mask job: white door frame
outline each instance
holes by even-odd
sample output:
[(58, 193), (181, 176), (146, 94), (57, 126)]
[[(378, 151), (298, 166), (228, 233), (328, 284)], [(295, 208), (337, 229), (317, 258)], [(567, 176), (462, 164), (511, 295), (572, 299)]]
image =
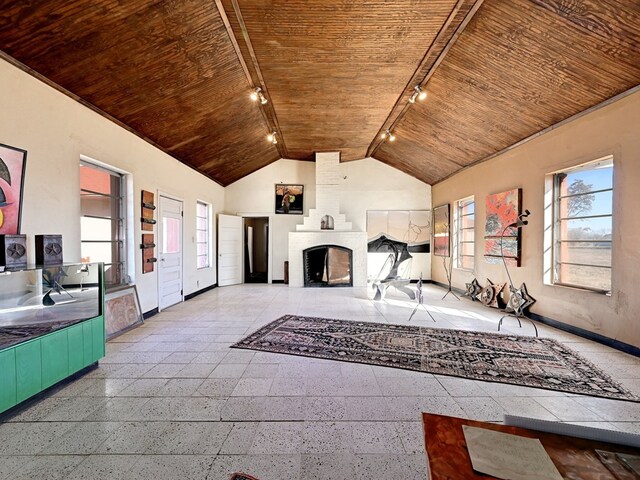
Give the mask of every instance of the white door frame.
[[(244, 219), (245, 218), (253, 218), (257, 217), (268, 218), (269, 223), (268, 246), (268, 274), (267, 283), (270, 284), (272, 283), (273, 260), (273, 238), (272, 240), (273, 232), (272, 226), (273, 218), (273, 214), (268, 213), (242, 212), (238, 212), (234, 215), (240, 216)], [(246, 241), (244, 230), (244, 224), (243, 227), (243, 246)], [(243, 277), (244, 275), (244, 253), (242, 257), (243, 263)]]
[[(162, 237), (162, 223), (160, 218), (160, 197), (163, 196), (176, 201), (180, 201), (182, 204), (182, 209), (183, 213), (182, 217), (181, 260), (181, 283), (182, 299), (180, 303), (184, 303), (184, 262), (185, 244), (184, 240), (185, 236), (185, 224), (184, 220), (185, 200), (182, 198), (172, 194), (157, 190), (158, 213), (157, 216), (157, 253), (159, 253)], [(162, 311), (160, 304), (161, 290), (160, 274), (158, 270), (156, 277), (157, 291), (157, 300), (158, 312)]]
[[(219, 286), (223, 286), (240, 285), (244, 283), (244, 247), (243, 243), (244, 235), (244, 221), (242, 216), (230, 214), (218, 214), (217, 220), (218, 242), (217, 274)], [(230, 241), (234, 247), (230, 253), (226, 247), (228, 246), (227, 234), (230, 230), (234, 232)], [(227, 262), (230, 258), (234, 260), (233, 264), (229, 266)], [(225, 265), (221, 267), (221, 261), (224, 255)], [(230, 279), (227, 275), (229, 269), (231, 267)], [(222, 274), (221, 269), (225, 267), (225, 275)], [(231, 221), (232, 225), (228, 225)], [(225, 223), (224, 227), (221, 223)], [(223, 241), (225, 245), (223, 249)]]

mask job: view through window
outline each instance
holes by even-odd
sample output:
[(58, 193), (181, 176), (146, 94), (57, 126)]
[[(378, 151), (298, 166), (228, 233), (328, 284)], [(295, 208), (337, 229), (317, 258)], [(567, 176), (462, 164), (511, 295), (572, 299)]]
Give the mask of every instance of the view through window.
[(611, 290), (612, 226), (613, 173), (613, 159), (609, 157), (554, 174), (554, 211), (555, 215), (554, 230), (554, 283), (573, 286), (607, 292)]
[(124, 237), (125, 222), (124, 217), (124, 188), (122, 175), (94, 165), (82, 162), (80, 166), (81, 234), (81, 262), (104, 262), (105, 274), (105, 285), (117, 285), (126, 282), (125, 268)]
[(474, 235), (475, 219), (475, 206), (474, 197), (472, 196), (457, 201), (455, 204), (454, 218), (455, 224), (455, 249), (456, 267), (464, 269), (473, 270), (474, 266), (475, 234)]
[(209, 254), (210, 250), (209, 213), (209, 205), (203, 202), (197, 201), (196, 222), (197, 246), (197, 269), (210, 267), (210, 259)]

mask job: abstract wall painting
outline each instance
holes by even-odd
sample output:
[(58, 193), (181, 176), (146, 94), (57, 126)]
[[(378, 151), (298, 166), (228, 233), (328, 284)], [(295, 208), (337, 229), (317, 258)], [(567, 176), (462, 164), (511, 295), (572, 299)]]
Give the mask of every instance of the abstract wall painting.
[(486, 203), (485, 246), (485, 260), (489, 263), (502, 263), (502, 254), (509, 265), (520, 266), (520, 253), (521, 247), (520, 230), (514, 227), (506, 228), (510, 224), (516, 222), (521, 210), (522, 200), (522, 188), (515, 189), (487, 196)]
[(431, 212), (427, 210), (414, 211), (410, 210), (399, 210), (395, 211), (385, 210), (367, 210), (367, 236), (369, 241), (379, 238), (383, 235), (392, 240), (408, 244), (408, 251), (412, 253), (430, 253), (431, 225)]
[(303, 195), (304, 185), (275, 184), (275, 214), (296, 214), (303, 215)]
[(434, 255), (438, 256), (449, 257), (450, 255), (450, 204), (445, 204), (434, 208), (433, 233)]
[(20, 233), (23, 189), (27, 151), (6, 145), (0, 144), (0, 234), (5, 234), (14, 235)]
[[(430, 263), (431, 229), (431, 210), (368, 210), (366, 214), (368, 244), (367, 267), (370, 281), (375, 283), (382, 281), (379, 286), (390, 284), (385, 282), (391, 278), (408, 280), (412, 277), (416, 279), (423, 275), (428, 277), (431, 267)], [(381, 299), (384, 291), (379, 289), (380, 296), (375, 299)], [(393, 284), (395, 288), (403, 291), (398, 284)], [(411, 290), (411, 299), (414, 294)]]

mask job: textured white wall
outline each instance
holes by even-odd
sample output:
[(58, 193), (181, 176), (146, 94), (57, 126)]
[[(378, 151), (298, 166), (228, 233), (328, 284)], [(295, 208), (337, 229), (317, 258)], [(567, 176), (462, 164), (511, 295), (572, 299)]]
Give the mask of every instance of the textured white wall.
[(217, 214), (224, 204), (224, 189), (210, 180), (175, 160), (134, 135), (6, 62), (0, 59), (0, 102), (3, 113), (0, 117), (0, 142), (28, 150), (21, 231), (28, 235), (28, 254), (30, 261), (34, 261), (34, 235), (41, 233), (57, 233), (63, 235), (64, 261), (80, 261), (80, 225), (79, 166), (80, 156), (84, 155), (132, 174), (133, 184), (133, 239), (135, 263), (134, 271), (143, 310), (147, 311), (157, 307), (157, 271), (142, 275), (139, 244), (141, 240), (140, 221), (140, 189), (173, 195), (184, 200), (184, 293), (187, 294), (215, 283), (216, 277), (215, 268), (196, 270), (195, 225), (196, 200), (210, 202)]
[[(474, 194), (476, 202), (476, 264), (475, 275), (482, 284), (488, 278), (495, 282), (507, 281), (503, 266), (489, 264), (483, 260), (484, 243), (485, 201), (487, 195), (518, 187), (523, 188), (523, 206), (532, 212), (528, 226), (522, 230), (522, 267), (511, 269), (511, 275), (517, 285), (525, 281), (529, 292), (538, 302), (530, 309), (536, 313), (640, 347), (640, 297), (634, 288), (640, 284), (640, 250), (637, 245), (640, 232), (640, 215), (638, 211), (638, 188), (640, 177), (640, 91), (618, 101), (557, 128), (491, 160), (465, 170), (433, 187), (434, 204), (452, 203), (458, 199)], [(608, 155), (614, 156), (614, 194), (612, 276), (612, 296), (578, 289), (543, 284), (544, 209), (545, 175), (549, 173), (603, 157)], [(472, 278), (473, 274), (456, 269), (453, 274), (453, 285), (461, 288)], [(434, 279), (445, 283), (445, 275), (440, 262), (434, 262), (432, 274)]]
[[(247, 213), (265, 213), (270, 215), (270, 224), (272, 252), (271, 256), (273, 279), (283, 279), (283, 263), (288, 257), (288, 233), (296, 230), (296, 225), (302, 223), (304, 216), (294, 215), (274, 215), (274, 184), (279, 183), (303, 184), (305, 188), (304, 195), (304, 215), (308, 214), (309, 209), (315, 207), (315, 163), (290, 160), (279, 160), (225, 188), (225, 213), (241, 215)], [(363, 160), (341, 163), (339, 167), (339, 182), (340, 210), (356, 231), (366, 231), (366, 210), (431, 210), (431, 187), (424, 183), (374, 159)], [(429, 278), (429, 273), (431, 269), (430, 256), (422, 253), (423, 258), (414, 266), (414, 274), (423, 271), (425, 279)]]

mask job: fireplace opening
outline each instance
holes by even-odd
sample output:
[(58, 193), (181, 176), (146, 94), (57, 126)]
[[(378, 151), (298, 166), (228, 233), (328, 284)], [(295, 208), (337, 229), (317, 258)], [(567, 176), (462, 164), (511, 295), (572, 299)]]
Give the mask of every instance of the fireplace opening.
[(352, 271), (352, 250), (347, 248), (334, 245), (322, 245), (312, 247), (303, 251), (304, 278), (304, 285), (310, 287), (322, 287), (353, 286)]

